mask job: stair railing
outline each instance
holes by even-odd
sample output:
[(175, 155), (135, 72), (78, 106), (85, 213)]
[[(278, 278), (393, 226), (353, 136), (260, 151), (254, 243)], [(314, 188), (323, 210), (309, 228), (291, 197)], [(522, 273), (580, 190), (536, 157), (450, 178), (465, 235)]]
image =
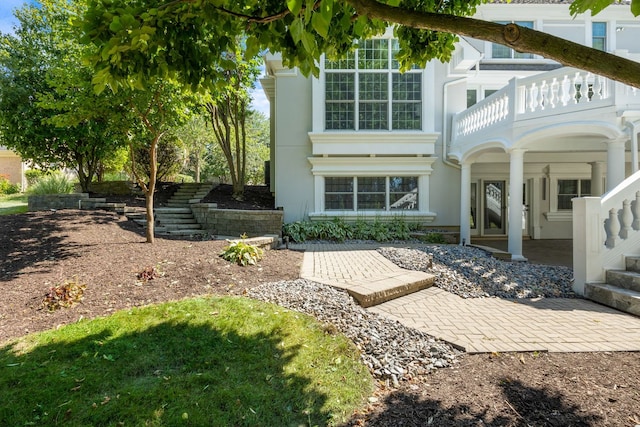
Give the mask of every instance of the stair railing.
[(640, 254), (640, 171), (630, 176), (616, 187), (601, 197), (573, 198), (573, 258), (574, 280), (573, 288), (576, 293), (584, 295), (584, 283), (604, 283), (605, 271), (611, 269), (624, 269), (625, 256)]

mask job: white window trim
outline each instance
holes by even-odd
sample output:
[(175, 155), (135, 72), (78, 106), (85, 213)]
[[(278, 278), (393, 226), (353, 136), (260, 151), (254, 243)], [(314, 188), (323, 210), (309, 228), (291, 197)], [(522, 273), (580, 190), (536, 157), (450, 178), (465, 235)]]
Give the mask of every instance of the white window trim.
[[(310, 219), (324, 219), (332, 217), (371, 219), (381, 217), (393, 217), (402, 216), (416, 220), (431, 222), (437, 217), (436, 213), (430, 211), (429, 202), (429, 178), (433, 170), (432, 164), (436, 161), (436, 157), (309, 157), (308, 161), (313, 165), (311, 171), (314, 176), (314, 212), (309, 213)], [(325, 211), (325, 188), (324, 181), (325, 176), (336, 177), (342, 176), (346, 177), (387, 176), (418, 176), (418, 211), (357, 211), (353, 210), (339, 211)]]

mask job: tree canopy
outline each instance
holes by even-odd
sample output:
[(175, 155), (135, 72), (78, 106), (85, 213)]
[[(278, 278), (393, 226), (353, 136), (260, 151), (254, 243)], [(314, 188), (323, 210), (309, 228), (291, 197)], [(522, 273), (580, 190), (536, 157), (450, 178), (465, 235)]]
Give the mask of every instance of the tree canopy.
[[(511, 24), (504, 25), (470, 18), (483, 0), (286, 0), (117, 0), (91, 0), (81, 25), (85, 34), (84, 41), (93, 43), (95, 47), (91, 60), (97, 71), (93, 81), (99, 92), (108, 86), (115, 90), (124, 86), (142, 87), (153, 79), (179, 76), (194, 89), (226, 84), (220, 70), (233, 65), (226, 63), (223, 53), (237, 51), (239, 35), (246, 34), (245, 46), (249, 57), (264, 51), (281, 52), (285, 66), (297, 67), (305, 74), (317, 73), (317, 64), (321, 54), (337, 57), (352, 49), (356, 41), (382, 33), (390, 25), (394, 25), (400, 46), (400, 62), (405, 69), (412, 64), (423, 64), (432, 59), (450, 60), (458, 34), (507, 45), (518, 51), (535, 53), (563, 64), (583, 69), (640, 87), (640, 63), (578, 44), (541, 32)], [(596, 13), (611, 4), (611, 0), (576, 0), (569, 9), (574, 15), (589, 10)], [(640, 11), (640, 0), (631, 0), (631, 10), (636, 16)]]
[(2, 143), (20, 154), (22, 158), (43, 168), (64, 166), (76, 169), (81, 186), (85, 192), (101, 161), (124, 142), (124, 132), (118, 130), (119, 103), (114, 96), (96, 97), (91, 82), (92, 68), (82, 64), (87, 47), (77, 43), (78, 29), (69, 25), (70, 17), (82, 12), (81, 3), (62, 0), (42, 0), (39, 6), (26, 5), (15, 12), (19, 24), (14, 35), (0, 35), (0, 128), (2, 132)]

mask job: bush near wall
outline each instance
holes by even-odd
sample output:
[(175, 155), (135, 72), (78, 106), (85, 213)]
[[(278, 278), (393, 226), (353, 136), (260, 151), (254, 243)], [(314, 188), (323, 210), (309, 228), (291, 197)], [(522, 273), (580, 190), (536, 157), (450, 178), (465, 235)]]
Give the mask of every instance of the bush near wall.
[(20, 186), (17, 184), (12, 184), (10, 181), (9, 176), (4, 174), (0, 174), (0, 194), (5, 195), (15, 194), (20, 192)]

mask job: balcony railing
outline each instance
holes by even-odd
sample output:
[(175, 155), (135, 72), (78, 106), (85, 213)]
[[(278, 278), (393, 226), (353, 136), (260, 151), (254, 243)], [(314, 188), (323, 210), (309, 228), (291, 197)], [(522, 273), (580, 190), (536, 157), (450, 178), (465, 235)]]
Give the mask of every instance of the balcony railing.
[(507, 86), (466, 110), (454, 116), (452, 126), (453, 131), (451, 145), (462, 142), (470, 135), (518, 121), (615, 105), (640, 104), (640, 90), (591, 73), (571, 68), (563, 68), (525, 78), (513, 78)]

